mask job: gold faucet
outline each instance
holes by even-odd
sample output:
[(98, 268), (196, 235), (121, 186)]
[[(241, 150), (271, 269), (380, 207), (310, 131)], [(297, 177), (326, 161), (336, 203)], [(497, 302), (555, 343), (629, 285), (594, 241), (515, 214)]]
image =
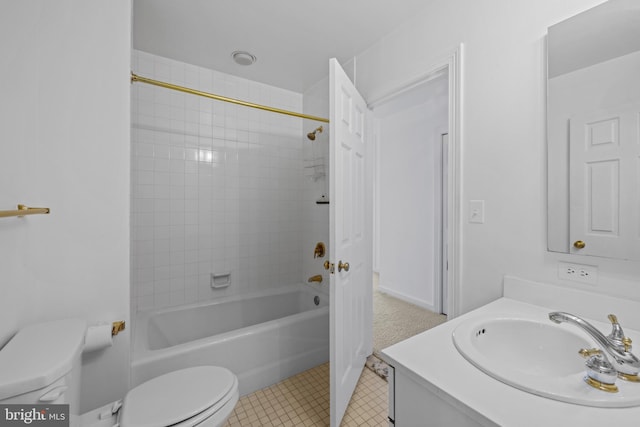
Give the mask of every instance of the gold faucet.
[(318, 283), (322, 283), (323, 279), (323, 276), (321, 275), (314, 275), (308, 279), (308, 283), (316, 282)]
[(318, 242), (315, 247), (314, 252), (314, 259), (320, 257), (320, 258), (324, 257), (326, 249), (326, 248), (323, 242)]

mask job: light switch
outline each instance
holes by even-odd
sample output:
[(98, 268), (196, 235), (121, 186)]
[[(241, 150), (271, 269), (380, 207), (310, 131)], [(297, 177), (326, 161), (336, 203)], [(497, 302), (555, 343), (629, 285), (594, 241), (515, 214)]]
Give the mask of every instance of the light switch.
[(472, 223), (480, 223), (480, 224), (484, 223), (484, 218), (485, 212), (484, 205), (484, 200), (469, 200), (469, 222)]

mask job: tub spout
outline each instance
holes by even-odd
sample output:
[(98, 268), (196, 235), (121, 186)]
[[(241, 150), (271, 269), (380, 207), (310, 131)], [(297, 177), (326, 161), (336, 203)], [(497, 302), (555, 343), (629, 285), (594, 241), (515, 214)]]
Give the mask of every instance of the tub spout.
[(308, 279), (308, 283), (316, 282), (318, 283), (322, 283), (323, 279), (322, 275), (314, 275)]

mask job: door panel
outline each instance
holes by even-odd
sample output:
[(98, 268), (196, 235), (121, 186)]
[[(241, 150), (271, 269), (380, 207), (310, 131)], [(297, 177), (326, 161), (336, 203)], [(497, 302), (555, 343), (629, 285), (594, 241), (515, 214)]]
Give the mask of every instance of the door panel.
[[(640, 259), (640, 199), (639, 180), (640, 150), (639, 131), (640, 106), (614, 111), (607, 111), (572, 117), (570, 123), (570, 253), (636, 260)], [(577, 241), (582, 241), (585, 245), (581, 249), (573, 244)]]
[[(330, 214), (330, 257), (335, 269), (330, 281), (330, 340), (331, 426), (339, 426), (365, 362), (372, 349), (372, 259), (371, 236), (372, 196), (370, 182), (371, 169), (367, 163), (366, 123), (368, 112), (366, 104), (335, 59), (330, 62), (330, 89), (331, 93), (330, 110), (330, 193), (331, 197)], [(349, 263), (348, 269), (342, 267), (340, 263)]]

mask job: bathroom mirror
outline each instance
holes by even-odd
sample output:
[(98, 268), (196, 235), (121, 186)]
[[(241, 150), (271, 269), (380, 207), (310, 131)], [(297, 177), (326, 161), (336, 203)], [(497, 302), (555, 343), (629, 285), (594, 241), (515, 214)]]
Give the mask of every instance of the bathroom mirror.
[(610, 0), (548, 28), (547, 123), (548, 204), (547, 214), (548, 251), (623, 259), (640, 260), (640, 67), (640, 0)]

